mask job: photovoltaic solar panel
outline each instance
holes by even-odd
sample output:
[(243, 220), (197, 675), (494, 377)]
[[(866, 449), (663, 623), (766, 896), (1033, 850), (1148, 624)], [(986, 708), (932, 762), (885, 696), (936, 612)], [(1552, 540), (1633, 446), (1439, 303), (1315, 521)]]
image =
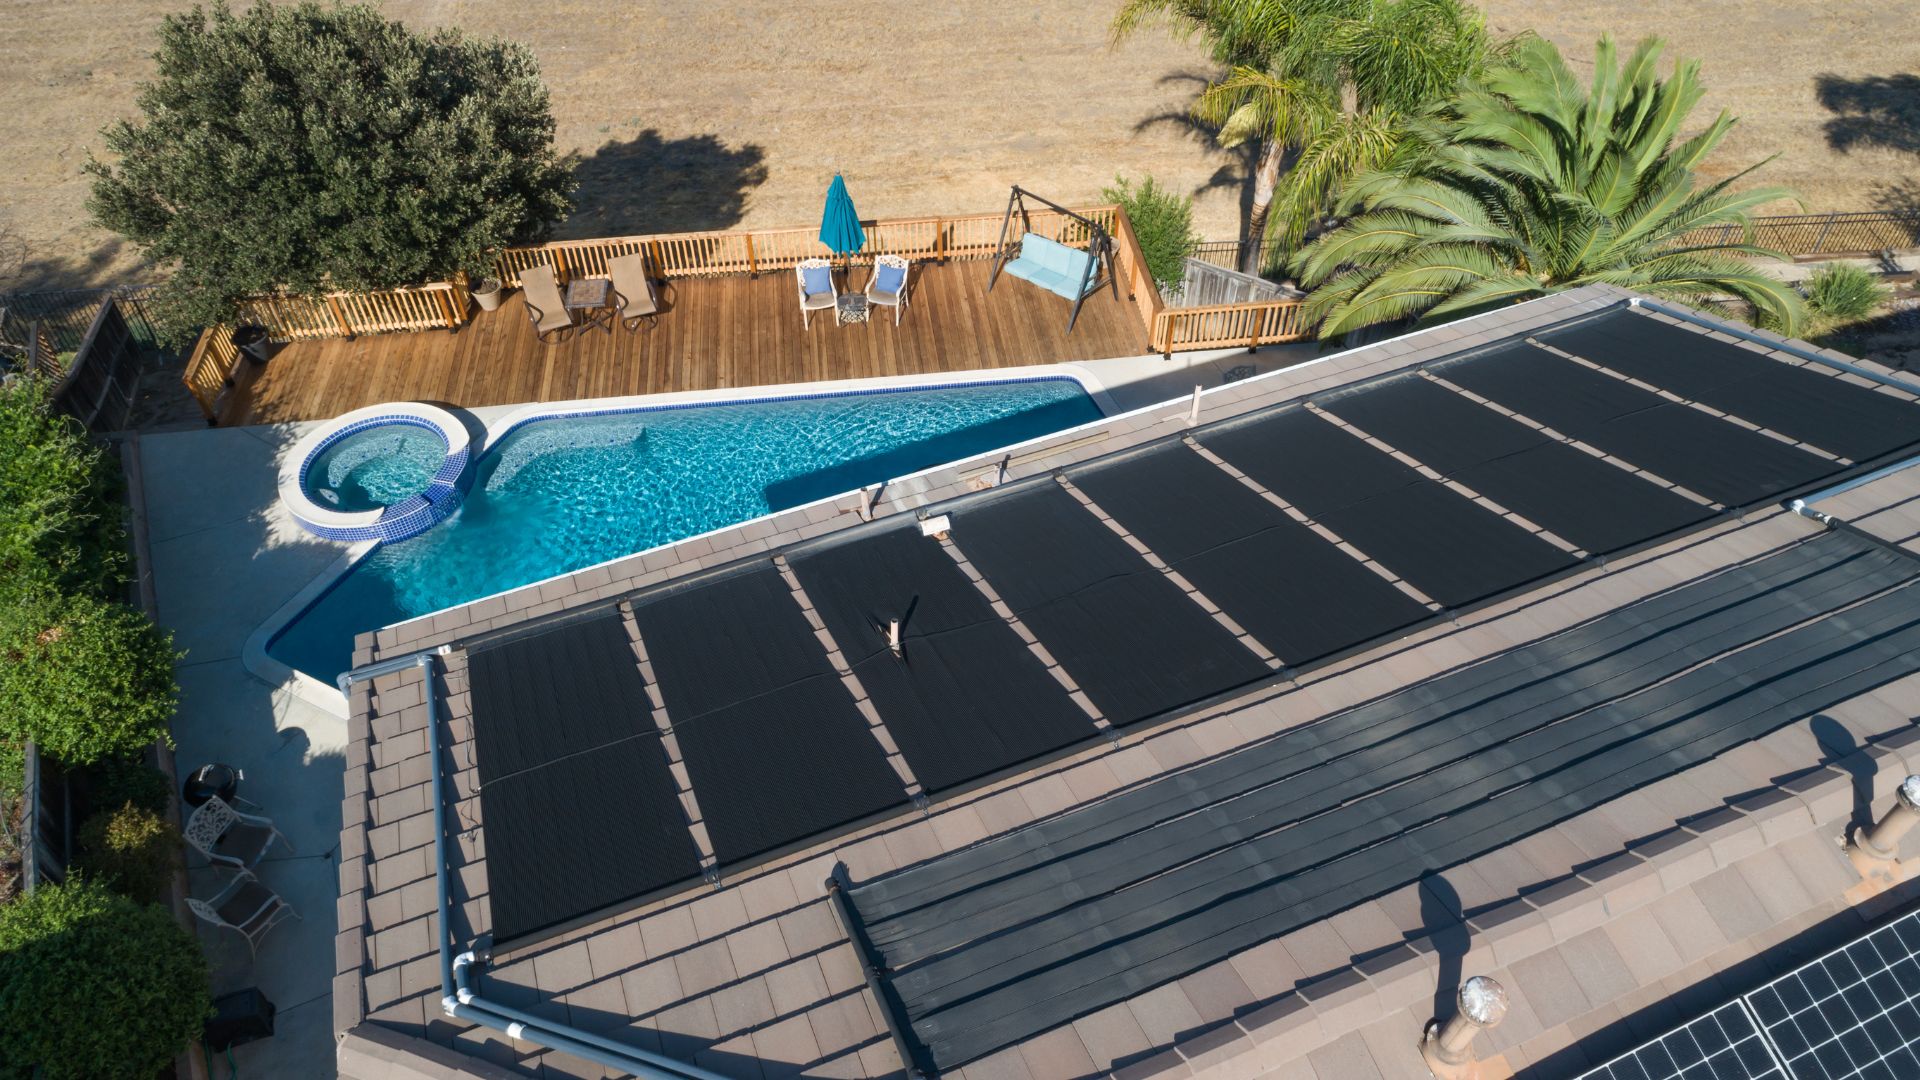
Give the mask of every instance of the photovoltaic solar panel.
[(1336, 653), (1427, 617), (1426, 607), (1189, 447), (1174, 443), (1114, 463), (1072, 472), (1071, 479), (1099, 505), (1283, 661), (1296, 666)]
[(1739, 1001), (1734, 1001), (1617, 1059), (1581, 1075), (1580, 1080), (1791, 1080), (1769, 1051), (1751, 1017)]
[(1794, 1080), (1903, 1080), (1920, 1074), (1920, 912), (1896, 920), (1748, 994), (1746, 999)]
[(1713, 510), (1566, 444), (1417, 375), (1406, 375), (1320, 401), (1322, 407), (1389, 445), (1595, 555), (1611, 553), (1715, 517)]
[(1840, 468), (1831, 461), (1611, 377), (1522, 341), (1434, 365), (1430, 370), (1476, 394), (1729, 507), (1744, 507), (1827, 476)]
[(467, 660), (489, 872), (489, 900), (495, 938), (506, 941), (699, 876), (699, 859), (647, 698), (645, 685), (619, 617), (607, 615), (469, 652)]
[(1200, 432), (1197, 441), (1446, 607), (1460, 607), (1577, 565), (1570, 555), (1304, 409), (1292, 409)]
[(768, 562), (684, 589), (671, 590), (635, 604), (633, 610), (716, 855), (723, 865), (745, 859), (906, 802), (905, 789), (781, 576)]
[(958, 548), (1112, 723), (1121, 726), (1203, 699), (1270, 674), (1266, 665), (1067, 491), (1050, 483), (1025, 488), (953, 513), (952, 537)]
[[(937, 792), (1094, 736), (1098, 729), (939, 544), (909, 522), (903, 526), (791, 554), (790, 563), (803, 588), (882, 716), (916, 778), (930, 791)], [(902, 620), (902, 651), (896, 657), (883, 632), (890, 619)]]
[(1666, 324), (1630, 309), (1609, 311), (1566, 328), (1539, 334), (1540, 340), (1608, 368), (1853, 460), (1869, 460), (1915, 442), (1920, 406), (1864, 386), (1849, 384), (1829, 369), (1802, 367), (1687, 329)]

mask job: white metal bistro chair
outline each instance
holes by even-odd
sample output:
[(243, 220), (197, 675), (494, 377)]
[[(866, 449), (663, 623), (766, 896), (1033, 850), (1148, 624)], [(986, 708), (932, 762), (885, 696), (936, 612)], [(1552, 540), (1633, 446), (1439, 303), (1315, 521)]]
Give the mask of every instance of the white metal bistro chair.
[(837, 287), (833, 281), (832, 266), (830, 260), (815, 257), (801, 260), (795, 267), (800, 305), (803, 317), (803, 329), (810, 326), (809, 318), (812, 311), (834, 311), (838, 301)]
[(894, 254), (883, 254), (875, 257), (874, 263), (865, 292), (868, 304), (891, 306), (895, 308), (895, 324), (899, 325), (901, 314), (907, 303), (907, 285), (911, 262), (904, 257)]
[(209, 924), (238, 931), (248, 943), (250, 951), (257, 959), (257, 946), (274, 925), (288, 917), (301, 920), (300, 914), (275, 892), (263, 885), (249, 872), (242, 870), (217, 894), (209, 899), (188, 898), (187, 903), (196, 916)]
[(186, 841), (214, 863), (248, 870), (261, 861), (276, 839), (292, 851), (292, 845), (267, 817), (239, 812), (216, 795), (211, 797), (193, 812), (183, 831)]

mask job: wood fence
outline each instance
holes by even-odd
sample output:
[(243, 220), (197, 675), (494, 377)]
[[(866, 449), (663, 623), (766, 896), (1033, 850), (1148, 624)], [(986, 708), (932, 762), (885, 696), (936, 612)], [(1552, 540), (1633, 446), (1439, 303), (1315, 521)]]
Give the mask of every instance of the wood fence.
[(52, 408), (72, 416), (96, 434), (124, 429), (136, 402), (144, 347), (115, 298), (100, 302), (85, 335), (51, 394)]
[(1167, 308), (1157, 316), (1150, 337), (1154, 351), (1169, 355), (1173, 352), (1241, 347), (1252, 348), (1262, 345), (1305, 340), (1312, 336), (1302, 317), (1303, 302), (1292, 297), (1272, 300), (1198, 307)]
[(1185, 271), (1181, 283), (1163, 294), (1169, 306), (1177, 308), (1255, 302), (1287, 298), (1299, 299), (1302, 295), (1298, 291), (1265, 278), (1212, 264), (1190, 256), (1185, 261)]
[(458, 328), (466, 322), (468, 311), (468, 291), (459, 282), (438, 282), (418, 286), (363, 292), (340, 292), (314, 297), (292, 296), (259, 297), (242, 303), (241, 322), (264, 327), (275, 342), (352, 336), (387, 332)]
[(215, 326), (202, 333), (183, 371), (182, 382), (199, 405), (208, 424), (213, 424), (217, 416), (222, 395), (235, 386), (236, 367), (240, 361), (241, 353), (233, 343), (231, 327)]

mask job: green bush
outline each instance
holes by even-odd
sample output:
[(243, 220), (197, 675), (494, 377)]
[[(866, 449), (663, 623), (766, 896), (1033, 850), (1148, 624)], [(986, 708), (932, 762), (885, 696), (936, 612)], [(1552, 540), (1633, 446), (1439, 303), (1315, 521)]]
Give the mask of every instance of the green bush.
[(181, 838), (177, 829), (160, 816), (129, 802), (114, 810), (93, 814), (78, 829), (79, 855), (76, 865), (92, 880), (98, 880), (141, 902), (154, 902), (163, 898), (180, 859)]
[(62, 886), (45, 886), (0, 908), (0, 1078), (7, 1080), (147, 1080), (159, 1074), (199, 1033), (211, 1010), (208, 970), (196, 940), (160, 906), (140, 904), (77, 877)]
[(70, 765), (84, 765), (109, 756), (131, 757), (156, 740), (166, 740), (178, 693), (171, 666), (176, 658), (169, 636), (142, 613), (130, 607), (85, 596), (60, 597), (39, 592), (0, 606), (0, 738), (36, 742), (44, 752)]
[(1808, 285), (1808, 303), (1818, 317), (1829, 325), (1853, 321), (1865, 317), (1887, 301), (1891, 291), (1877, 275), (1863, 268), (1846, 264), (1831, 264), (1816, 271)]
[(531, 49), (516, 43), (465, 38), (457, 29), (418, 32), (367, 4), (257, 3), (238, 13), (220, 2), (163, 18), (153, 80), (139, 91), (137, 120), (114, 122), (101, 133), (113, 162), (87, 161), (95, 220), (134, 242), (148, 259), (174, 268), (150, 304), (168, 341), (185, 343), (199, 326), (234, 321), (238, 299), (284, 288), (301, 293), (380, 288), (487, 273), (497, 247), (536, 239), (572, 210), (573, 162), (556, 154), (549, 94)]
[(114, 458), (88, 441), (78, 423), (48, 411), (45, 382), (37, 379), (23, 379), (0, 389), (0, 605), (33, 588), (108, 596), (125, 584), (126, 540), (118, 496), (120, 477)]
[(167, 775), (137, 759), (110, 757), (98, 761), (88, 769), (87, 778), (88, 805), (96, 811), (110, 810), (129, 803), (152, 814), (164, 817), (171, 806), (172, 787)]
[(1157, 284), (1166, 289), (1178, 285), (1185, 277), (1185, 259), (1198, 247), (1192, 225), (1192, 198), (1175, 194), (1161, 187), (1148, 175), (1135, 187), (1128, 179), (1117, 177), (1114, 185), (1103, 189), (1102, 198), (1123, 207), (1131, 224), (1149, 272)]

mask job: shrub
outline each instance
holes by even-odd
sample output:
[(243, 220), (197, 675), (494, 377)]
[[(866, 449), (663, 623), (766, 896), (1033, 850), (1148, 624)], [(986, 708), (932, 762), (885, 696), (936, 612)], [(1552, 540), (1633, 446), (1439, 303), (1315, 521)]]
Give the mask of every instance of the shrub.
[(1865, 317), (1888, 300), (1890, 291), (1875, 274), (1863, 268), (1846, 264), (1830, 264), (1815, 272), (1808, 286), (1808, 304), (1820, 319), (1829, 324), (1845, 323)]
[(1192, 226), (1192, 198), (1167, 191), (1148, 176), (1136, 187), (1127, 179), (1116, 177), (1114, 185), (1103, 189), (1102, 198), (1123, 207), (1131, 224), (1149, 272), (1157, 284), (1166, 289), (1178, 285), (1185, 277), (1185, 258), (1193, 253), (1197, 245)]
[(161, 900), (180, 861), (181, 836), (165, 818), (128, 802), (116, 809), (94, 814), (81, 824), (78, 834), (80, 857), (77, 864), (90, 879), (98, 880), (143, 903)]
[(87, 783), (88, 805), (96, 811), (110, 810), (129, 803), (152, 814), (164, 817), (171, 806), (172, 786), (165, 773), (133, 758), (108, 757), (97, 762), (88, 769)]
[(0, 909), (0, 1078), (7, 1080), (92, 1080), (96, 1078), (150, 1078), (160, 1073), (199, 1033), (211, 1010), (208, 971), (195, 939), (160, 906), (140, 904), (77, 877), (62, 886), (45, 886)]
[(107, 595), (125, 583), (125, 533), (118, 500), (119, 472), (112, 457), (88, 441), (77, 423), (48, 410), (46, 384), (39, 379), (22, 379), (0, 389), (0, 605), (32, 588)]
[(467, 39), (451, 28), (420, 34), (369, 5), (255, 4), (240, 15), (220, 1), (162, 21), (155, 79), (140, 90), (138, 120), (115, 122), (101, 134), (116, 163), (86, 162), (93, 181), (89, 207), (100, 224), (131, 239), (149, 259), (177, 266), (152, 303), (169, 341), (184, 342), (198, 326), (234, 321), (238, 299), (283, 288), (302, 293), (388, 287), (487, 272), (493, 248), (535, 239), (572, 209), (572, 162), (555, 154), (549, 96), (531, 50), (512, 42)]
[(171, 668), (176, 657), (169, 637), (144, 614), (125, 605), (84, 596), (60, 597), (39, 592), (0, 606), (0, 738), (37, 742), (43, 751), (70, 765), (84, 765), (108, 756), (132, 756), (157, 739), (166, 739), (179, 692)]

